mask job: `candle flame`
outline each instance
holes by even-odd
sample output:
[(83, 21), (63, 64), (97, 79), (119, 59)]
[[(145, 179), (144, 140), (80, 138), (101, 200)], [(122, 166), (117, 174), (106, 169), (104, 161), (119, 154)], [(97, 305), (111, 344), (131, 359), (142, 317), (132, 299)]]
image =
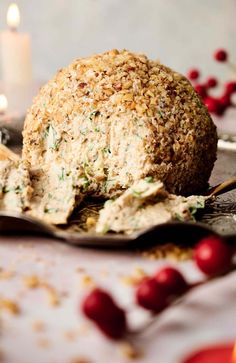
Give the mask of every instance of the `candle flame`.
[(9, 7), (7, 13), (7, 23), (10, 28), (14, 30), (16, 30), (19, 25), (20, 21), (20, 14), (19, 9), (17, 5), (18, 4), (12, 3)]
[(232, 357), (232, 363), (236, 363), (236, 342), (234, 345)]

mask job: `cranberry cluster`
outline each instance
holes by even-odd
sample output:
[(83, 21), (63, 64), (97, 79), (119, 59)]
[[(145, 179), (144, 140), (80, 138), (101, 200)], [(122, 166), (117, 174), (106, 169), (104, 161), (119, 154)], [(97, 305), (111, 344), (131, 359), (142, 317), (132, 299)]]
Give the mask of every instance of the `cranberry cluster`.
[[(159, 313), (167, 307), (176, 299), (183, 295), (190, 289), (199, 284), (189, 284), (181, 273), (177, 269), (168, 266), (161, 269), (152, 276), (144, 278), (135, 291), (136, 303), (143, 308), (148, 310), (155, 314)], [(125, 310), (119, 307), (109, 293), (97, 287), (85, 298), (82, 304), (82, 310), (86, 317), (93, 321), (102, 332), (111, 339), (121, 339), (128, 331), (126, 315)], [(223, 274), (232, 268), (234, 251), (223, 239), (214, 236), (210, 236), (199, 241), (194, 250), (194, 260), (199, 269), (210, 278)]]
[[(232, 96), (236, 91), (236, 81), (229, 81), (224, 85), (222, 94), (218, 97), (214, 97), (210, 95), (212, 89), (217, 87), (219, 83), (216, 77), (211, 77), (207, 78), (205, 82), (199, 82), (200, 75), (200, 71), (197, 69), (191, 69), (188, 73), (188, 77), (192, 82), (196, 91), (202, 98), (210, 113), (214, 114), (218, 116), (222, 116), (229, 107), (233, 107), (235, 106), (232, 101)], [(219, 62), (226, 62), (230, 65), (228, 58), (228, 54), (225, 49), (220, 49), (215, 51), (214, 55), (214, 59)]]

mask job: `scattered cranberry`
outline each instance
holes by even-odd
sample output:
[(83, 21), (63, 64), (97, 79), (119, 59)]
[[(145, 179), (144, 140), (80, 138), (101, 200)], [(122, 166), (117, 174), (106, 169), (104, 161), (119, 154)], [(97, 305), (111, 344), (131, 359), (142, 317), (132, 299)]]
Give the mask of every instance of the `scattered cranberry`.
[(231, 94), (235, 92), (236, 92), (236, 82), (233, 81), (231, 82), (226, 83), (225, 88), (226, 94), (232, 95)]
[(228, 53), (223, 49), (219, 49), (215, 51), (214, 56), (215, 60), (220, 61), (218, 62), (223, 62), (227, 61), (228, 55)]
[(204, 100), (204, 102), (207, 107), (209, 112), (215, 114), (219, 116), (221, 116), (225, 110), (225, 109), (221, 103), (220, 103), (218, 99), (211, 97), (206, 97)]
[(227, 108), (230, 106), (231, 106), (231, 98), (229, 94), (224, 94), (226, 95), (221, 96), (218, 100), (223, 107), (224, 108), (226, 109)]
[(200, 74), (200, 72), (196, 69), (191, 69), (188, 73), (188, 75), (187, 75), (190, 80), (197, 80), (199, 78)]
[(163, 287), (168, 293), (170, 295), (179, 295), (187, 291), (188, 287), (188, 285), (185, 279), (181, 273), (176, 269), (172, 267), (165, 267), (156, 273), (155, 278), (159, 285)]
[(152, 311), (157, 313), (164, 309), (168, 304), (168, 300), (169, 296), (167, 292), (162, 286), (158, 284), (154, 278), (145, 278), (140, 284), (136, 292), (136, 300), (138, 304), (144, 308)]
[(104, 334), (113, 339), (117, 339), (121, 338), (124, 334), (126, 330), (126, 319), (125, 312), (121, 308), (117, 306), (112, 297), (106, 292), (101, 289), (95, 288), (84, 300), (82, 306), (82, 310), (85, 315), (90, 319), (94, 321), (98, 327), (102, 330)]
[(206, 86), (209, 88), (215, 88), (218, 84), (218, 82), (216, 78), (212, 77), (208, 78), (208, 79), (206, 83)]
[(117, 307), (116, 311), (112, 318), (110, 319), (103, 319), (103, 321), (100, 321), (96, 322), (97, 325), (102, 332), (108, 337), (112, 339), (121, 339), (124, 335), (127, 330), (126, 316), (124, 310), (120, 309), (122, 308)]
[(206, 87), (204, 85), (198, 84), (194, 87), (196, 92), (203, 98), (205, 98), (207, 95)]
[(196, 246), (194, 250), (194, 258), (198, 267), (199, 267), (201, 271), (208, 275), (216, 275), (223, 272), (229, 268), (231, 264), (232, 258), (232, 252), (230, 247), (221, 239), (212, 235), (201, 240)]

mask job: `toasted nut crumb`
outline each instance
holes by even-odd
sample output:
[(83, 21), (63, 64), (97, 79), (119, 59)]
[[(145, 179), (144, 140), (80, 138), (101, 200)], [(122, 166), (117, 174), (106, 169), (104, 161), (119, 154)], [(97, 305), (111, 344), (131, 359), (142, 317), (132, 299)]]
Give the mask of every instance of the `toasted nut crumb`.
[(19, 315), (20, 313), (20, 308), (18, 304), (12, 300), (4, 298), (0, 298), (0, 308), (3, 309), (7, 310), (9, 312), (13, 315)]
[(134, 272), (130, 275), (124, 276), (121, 278), (121, 281), (125, 284), (129, 286), (135, 286), (139, 284), (143, 279), (143, 278), (147, 276), (147, 275), (144, 270), (138, 267), (133, 271)]
[(41, 286), (41, 280), (35, 275), (31, 275), (33, 276), (28, 276), (24, 277), (24, 282), (26, 286), (33, 289), (33, 288), (37, 288)]
[(95, 283), (91, 276), (87, 275), (83, 275), (85, 276), (82, 276), (81, 281), (81, 285), (84, 287), (91, 287), (95, 286)]
[(96, 225), (96, 220), (92, 217), (88, 217), (86, 221), (86, 224), (88, 228), (90, 228)]
[(47, 294), (48, 301), (50, 305), (55, 306), (59, 304), (60, 302), (59, 295), (55, 288), (48, 284), (49, 283), (45, 281), (34, 275), (30, 276), (28, 276), (24, 277), (24, 282), (26, 286), (33, 289), (38, 288), (43, 288), (46, 290)]
[(47, 291), (47, 293), (48, 301), (51, 306), (55, 306), (60, 304), (60, 301), (59, 296), (56, 290), (53, 288), (49, 286), (45, 286), (45, 287)]
[(123, 342), (122, 344), (121, 342), (119, 349), (120, 347), (120, 352), (123, 357), (129, 360), (133, 360), (141, 358), (143, 355), (139, 350), (130, 343), (128, 342)]
[(192, 258), (192, 249), (191, 247), (179, 246), (173, 243), (167, 243), (165, 244), (156, 246), (148, 250), (142, 252), (142, 256), (146, 258), (148, 258), (152, 260), (165, 258), (170, 259), (177, 261), (181, 261), (188, 260)]

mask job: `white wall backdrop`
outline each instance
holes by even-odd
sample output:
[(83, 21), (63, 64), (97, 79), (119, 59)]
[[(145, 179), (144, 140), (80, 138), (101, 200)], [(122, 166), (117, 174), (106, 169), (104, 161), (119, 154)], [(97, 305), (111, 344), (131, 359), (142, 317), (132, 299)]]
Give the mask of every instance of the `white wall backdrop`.
[[(34, 74), (36, 78), (45, 80), (52, 76), (57, 69), (69, 63), (72, 59), (113, 48), (127, 48), (134, 51), (143, 52), (152, 58), (158, 58), (164, 63), (184, 73), (191, 65), (196, 65), (202, 68), (205, 73), (222, 73), (224, 66), (214, 62), (211, 55), (214, 48), (223, 47), (228, 48), (236, 60), (236, 0), (39, 0), (15, 0), (20, 7), (22, 20), (20, 30), (30, 32), (32, 36)], [(6, 12), (11, 0), (0, 0), (0, 29), (6, 28)]]

